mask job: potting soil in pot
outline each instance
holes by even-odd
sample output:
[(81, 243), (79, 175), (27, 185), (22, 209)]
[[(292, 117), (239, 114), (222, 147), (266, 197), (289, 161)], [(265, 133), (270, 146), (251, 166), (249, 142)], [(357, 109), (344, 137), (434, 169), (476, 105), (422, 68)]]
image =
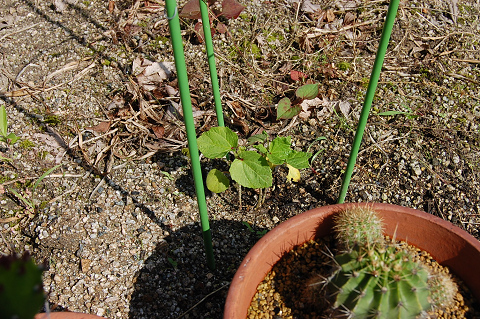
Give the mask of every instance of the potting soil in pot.
[[(293, 249), (284, 255), (274, 266), (259, 285), (249, 308), (247, 318), (270, 318), (274, 319), (287, 318), (303, 318), (307, 319), (340, 317), (332, 311), (331, 298), (326, 298), (324, 294), (312, 293), (312, 287), (322, 284), (323, 279), (332, 275), (332, 258), (336, 254), (335, 241), (331, 236), (315, 241), (310, 241)], [(459, 285), (459, 291), (454, 298), (454, 305), (444, 310), (428, 314), (432, 318), (480, 318), (480, 312), (478, 308), (478, 304), (466, 287), (459, 279), (454, 277), (455, 282)], [(422, 261), (436, 273), (443, 272), (448, 272), (448, 269), (440, 265), (427, 253), (402, 243), (412, 252), (415, 257)]]

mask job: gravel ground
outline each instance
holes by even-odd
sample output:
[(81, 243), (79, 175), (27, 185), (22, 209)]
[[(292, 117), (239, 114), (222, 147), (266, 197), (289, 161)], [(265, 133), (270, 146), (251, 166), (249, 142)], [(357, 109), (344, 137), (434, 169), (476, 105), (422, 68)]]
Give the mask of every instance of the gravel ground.
[[(266, 202), (256, 211), (257, 191), (243, 189), (243, 206), (238, 208), (238, 191), (234, 186), (222, 194), (207, 194), (217, 270), (207, 269), (188, 157), (179, 151), (185, 144), (185, 134), (175, 109), (178, 100), (174, 73), (162, 79), (159, 91), (149, 91), (132, 65), (137, 58), (161, 62), (173, 62), (162, 1), (126, 1), (109, 8), (115, 1), (76, 1), (0, 0), (0, 104), (6, 107), (10, 131), (21, 137), (13, 146), (0, 143), (0, 155), (13, 160), (0, 162), (0, 254), (28, 251), (47, 266), (43, 282), (52, 308), (91, 313), (111, 318), (220, 318), (229, 283), (245, 254), (264, 231), (309, 208), (335, 203), (353, 138), (387, 5), (376, 1), (311, 1), (298, 8), (294, 1), (240, 1), (247, 7), (238, 19), (225, 21), (229, 33), (214, 36), (223, 102), (228, 125), (244, 138), (263, 128), (271, 135), (292, 135), (297, 149), (319, 152), (298, 183), (287, 183), (285, 167), (275, 170), (273, 187), (267, 191)], [(369, 201), (385, 202), (418, 208), (448, 220), (480, 239), (477, 226), (480, 222), (479, 159), (480, 142), (479, 47), (480, 43), (479, 4), (474, 1), (432, 1), (402, 1), (365, 137), (347, 198), (349, 202)], [(182, 21), (187, 62), (199, 133), (215, 124), (206, 62), (191, 20)], [(276, 121), (270, 117), (270, 107), (285, 95), (290, 97), (298, 85), (289, 78), (290, 70), (301, 71), (320, 84), (320, 98), (312, 108), (294, 120)], [(33, 183), (49, 168), (62, 164), (33, 190)], [(35, 203), (35, 209), (29, 209), (13, 190)], [(206, 172), (219, 162), (202, 160)], [(381, 115), (387, 111), (397, 111), (396, 115)], [(244, 223), (251, 223), (253, 232)]]

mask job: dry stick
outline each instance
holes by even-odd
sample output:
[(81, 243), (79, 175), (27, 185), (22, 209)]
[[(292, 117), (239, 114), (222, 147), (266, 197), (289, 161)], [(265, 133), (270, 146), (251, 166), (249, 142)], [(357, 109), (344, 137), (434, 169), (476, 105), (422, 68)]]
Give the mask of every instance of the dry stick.
[(72, 80), (58, 84), (52, 87), (39, 89), (40, 88), (32, 87), (25, 83), (18, 81), (15, 79), (11, 78), (15, 83), (22, 86), (20, 89), (3, 93), (7, 97), (18, 97), (28, 95), (33, 95), (50, 91), (67, 84), (72, 84), (80, 79), (91, 69), (95, 66), (96, 62), (93, 62), (88, 66), (77, 74), (76, 74)]
[(41, 22), (37, 23), (32, 25), (19, 30), (6, 34), (1, 37), (0, 40), (1, 41), (5, 38), (10, 36), (14, 34), (22, 32), (35, 27), (41, 23)]
[[(368, 25), (382, 20), (380, 19), (376, 19), (374, 20), (370, 20), (360, 23), (352, 25), (346, 26), (337, 30), (326, 30), (318, 28), (313, 28), (309, 30), (306, 31), (307, 35), (305, 36), (308, 38), (313, 38), (321, 36), (327, 34), (331, 34), (338, 33), (354, 28), (365, 25)], [(308, 32), (313, 32), (313, 34), (311, 33)]]
[[(46, 178), (56, 178), (67, 177), (78, 178), (83, 176), (83, 174), (75, 174), (77, 175), (71, 174), (53, 174), (43, 177)], [(19, 178), (5, 182), (0, 184), (2, 186), (4, 186), (18, 182), (21, 182), (25, 180), (34, 180), (40, 178), (38, 177), (22, 177), (24, 178)]]
[(207, 295), (194, 305), (185, 312), (176, 318), (177, 319), (179, 319), (183, 317), (199, 305), (209, 297), (222, 289), (228, 286), (229, 285), (223, 285)]

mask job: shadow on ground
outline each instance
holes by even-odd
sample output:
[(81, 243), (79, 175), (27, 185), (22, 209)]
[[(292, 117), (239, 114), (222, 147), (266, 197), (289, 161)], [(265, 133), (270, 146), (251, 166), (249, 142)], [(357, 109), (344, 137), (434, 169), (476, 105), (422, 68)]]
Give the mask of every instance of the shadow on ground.
[(206, 260), (201, 232), (200, 224), (189, 225), (173, 232), (157, 245), (155, 252), (146, 260), (143, 267), (136, 275), (135, 287), (130, 304), (129, 318), (135, 319), (144, 318), (221, 318), (229, 284), (233, 277), (237, 268), (249, 250), (261, 236), (256, 234), (264, 229), (257, 228), (252, 232), (242, 222), (227, 220), (217, 220), (210, 223), (212, 233), (216, 263), (216, 270), (210, 271), (206, 265)]

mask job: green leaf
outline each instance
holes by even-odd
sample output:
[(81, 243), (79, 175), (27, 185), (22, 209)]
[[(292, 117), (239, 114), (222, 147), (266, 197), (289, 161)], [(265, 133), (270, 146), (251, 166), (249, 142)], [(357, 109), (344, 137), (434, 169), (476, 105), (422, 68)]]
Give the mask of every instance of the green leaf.
[(7, 140), (8, 138), (10, 144), (15, 144), (19, 139), (20, 138), (13, 133), (9, 133), (7, 137)]
[(391, 111), (382, 112), (377, 114), (379, 116), (389, 116), (400, 115), (409, 114), (408, 112), (400, 111), (391, 110)]
[(215, 193), (220, 193), (228, 189), (230, 182), (228, 178), (224, 175), (224, 173), (217, 169), (212, 169), (208, 174), (206, 180), (206, 185), (209, 190)]
[(269, 152), (268, 151), (265, 147), (266, 146), (264, 146), (260, 144), (261, 145), (255, 145), (252, 147), (258, 150), (258, 151), (264, 155), (265, 155)]
[(247, 227), (249, 231), (253, 233), (254, 231), (251, 225), (249, 225), (251, 224), (245, 221), (242, 221), (243, 224)]
[(264, 188), (272, 186), (272, 172), (266, 159), (255, 151), (244, 151), (239, 154), (239, 159), (234, 160), (230, 168), (230, 173), (233, 180), (234, 180), (244, 187), (255, 188)]
[(308, 161), (312, 155), (312, 153), (295, 151), (296, 150), (292, 150), (292, 151), (286, 159), (285, 162), (290, 165), (298, 169), (302, 169), (307, 168), (310, 166)]
[(277, 120), (280, 119), (288, 119), (292, 118), (300, 113), (302, 109), (300, 105), (296, 105), (292, 106), (291, 102), (288, 98), (284, 98), (279, 101), (277, 108)]
[(199, 150), (203, 153), (205, 157), (210, 158), (221, 158), (225, 156), (229, 152), (236, 148), (238, 144), (238, 137), (235, 132), (230, 129), (226, 127), (213, 127), (208, 131), (202, 134), (197, 140)]
[(267, 155), (268, 159), (271, 163), (275, 165), (279, 165), (283, 164), (292, 151), (291, 146), (291, 137), (277, 137), (269, 144), (269, 151)]
[(11, 192), (27, 206), (31, 208), (32, 209), (36, 208), (35, 207), (34, 203), (23, 196), (19, 193), (17, 192), (13, 189), (9, 189), (10, 193)]
[(170, 264), (175, 268), (178, 266), (178, 263), (170, 257), (167, 258), (167, 259)]
[(297, 89), (296, 92), (296, 96), (303, 99), (309, 99), (309, 100), (313, 99), (318, 95), (319, 91), (319, 85), (317, 84), (305, 84)]
[(55, 166), (46, 171), (43, 175), (38, 178), (33, 187), (32, 192), (33, 193), (34, 193), (40, 182), (47, 176), (51, 173), (57, 168), (61, 166), (63, 164), (59, 164)]
[(261, 143), (265, 142), (267, 140), (268, 136), (267, 132), (265, 131), (264, 131), (260, 134), (258, 134), (254, 135), (247, 139), (247, 140), (250, 145), (258, 142)]
[(6, 111), (4, 106), (3, 104), (0, 108), (0, 134), (5, 137), (7, 136), (7, 120)]

